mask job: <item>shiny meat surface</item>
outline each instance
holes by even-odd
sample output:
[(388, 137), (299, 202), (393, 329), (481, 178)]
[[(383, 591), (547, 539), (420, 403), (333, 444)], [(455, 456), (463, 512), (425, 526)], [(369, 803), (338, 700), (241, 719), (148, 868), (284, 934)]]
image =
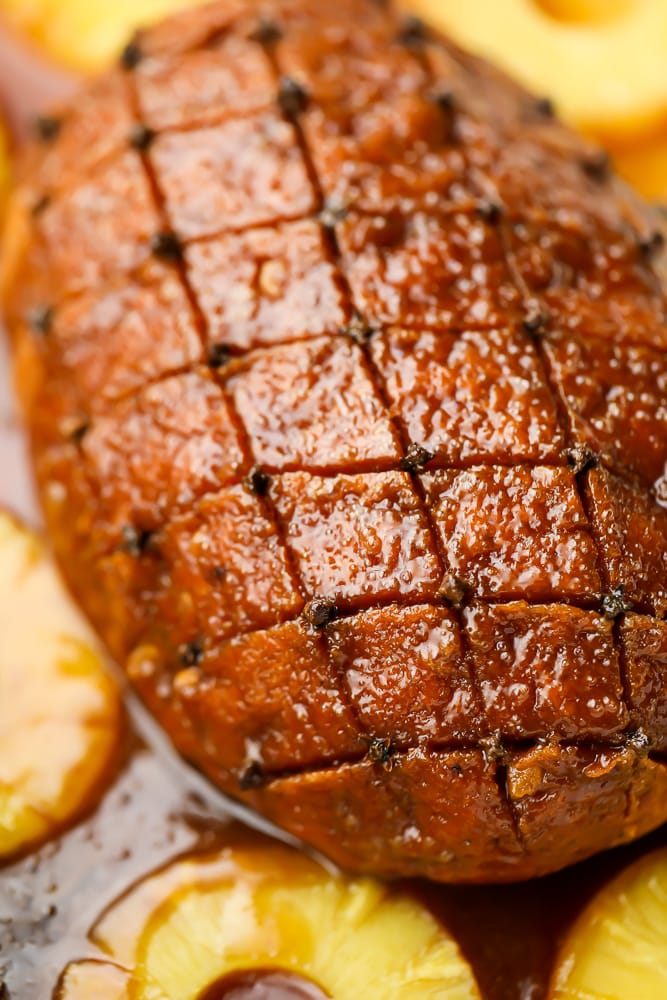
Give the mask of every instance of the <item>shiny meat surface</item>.
[(456, 881), (506, 881), (544, 873), (641, 834), (667, 819), (667, 775), (661, 757), (667, 744), (667, 512), (667, 326), (656, 220), (613, 176), (600, 153), (572, 135), (512, 81), (373, 0), (276, 0), (242, 5), (231, 0), (188, 13), (137, 38), (118, 67), (56, 118), (51, 138), (29, 152), (10, 222), (3, 292), (44, 508), (55, 546), (72, 589), (176, 746), (218, 784), (351, 869)]

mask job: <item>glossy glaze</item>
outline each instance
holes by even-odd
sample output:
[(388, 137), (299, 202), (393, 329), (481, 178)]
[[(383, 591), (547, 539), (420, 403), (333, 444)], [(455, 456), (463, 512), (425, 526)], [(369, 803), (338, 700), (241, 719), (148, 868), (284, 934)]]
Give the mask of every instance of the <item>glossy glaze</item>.
[[(96, 813), (59, 840), (1, 874), (0, 939), (11, 997), (48, 994), (64, 963), (87, 953), (86, 931), (105, 905), (154, 866), (199, 843), (214, 844), (226, 810), (219, 799), (203, 801), (201, 782), (177, 762), (152, 727), (141, 726), (150, 746), (128, 735), (128, 752), (115, 784)], [(646, 848), (643, 841), (549, 878), (517, 886), (448, 888), (420, 883), (414, 887), (445, 920), (463, 943), (488, 1000), (542, 1000), (558, 938), (584, 902), (604, 879)], [(363, 708), (374, 713), (373, 726), (381, 736), (394, 732), (405, 708), (386, 698), (386, 685), (398, 671), (391, 689), (416, 707), (410, 723), (418, 729), (445, 715), (456, 725), (456, 713), (447, 698), (450, 656), (456, 648), (448, 609), (395, 611), (391, 608), (359, 615), (356, 621), (335, 623), (331, 631), (333, 647)], [(633, 726), (640, 717), (656, 741), (664, 738), (665, 712), (660, 663), (664, 663), (663, 623), (629, 615), (626, 641), (638, 700)], [(0, 479), (0, 499), (33, 520), (37, 520), (23, 444), (10, 403), (6, 360), (0, 360), (2, 423), (0, 427), (0, 453), (4, 473)], [(366, 629), (389, 645), (392, 668), (385, 677), (354, 636)], [(404, 661), (390, 652), (403, 642), (416, 656), (407, 681), (428, 670), (429, 684), (419, 685), (419, 699), (406, 682)], [(279, 319), (269, 311), (257, 332), (244, 333), (243, 347), (272, 338)], [(386, 174), (366, 184), (367, 197), (380, 190), (375, 206), (382, 208), (390, 194)], [(10, 62), (0, 60), (0, 75), (9, 94), (15, 72), (4, 73)], [(142, 338), (136, 325), (131, 339), (124, 339), (120, 359)], [(379, 683), (384, 699), (364, 698), (366, 687)], [(641, 331), (661, 346), (660, 327), (641, 327)], [(132, 378), (133, 365), (118, 365), (119, 379)], [(438, 662), (444, 686), (430, 672), (430, 663)], [(92, 349), (98, 364), (107, 366), (107, 355)], [(611, 321), (596, 311), (593, 315), (606, 330)], [(99, 387), (114, 382), (103, 367)], [(457, 673), (457, 689), (466, 690), (465, 673)], [(652, 836), (652, 844), (664, 843), (664, 832)], [(200, 103), (200, 113), (208, 114), (209, 98)], [(182, 27), (170, 37), (179, 41), (184, 34)], [(46, 77), (46, 92), (52, 93), (51, 77)], [(596, 616), (582, 616), (587, 628)], [(626, 328), (635, 337), (639, 328), (633, 325)], [(375, 88), (379, 83), (370, 78), (365, 85)], [(188, 40), (197, 40), (196, 24)], [(531, 641), (540, 642), (541, 629)], [(194, 100), (204, 91), (198, 85)], [(388, 71), (381, 85), (392, 78)]]
[[(664, 367), (656, 347), (665, 326), (665, 301), (654, 263), (663, 249), (649, 212), (611, 177), (605, 158), (544, 114), (534, 100), (486, 66), (368, 0), (347, 0), (334, 10), (277, 0), (271, 11), (282, 36), (267, 41), (252, 10), (243, 16), (224, 2), (142, 36), (131, 60), (102, 78), (28, 157), (10, 226), (7, 306), (48, 525), (71, 587), (179, 750), (227, 789), (350, 868), (451, 880), (510, 880), (543, 873), (645, 832), (667, 816), (660, 748), (659, 659), (626, 677), (623, 615), (631, 611), (652, 628), (667, 609), (666, 519), (655, 484), (667, 460)], [(426, 619), (448, 608), (447, 626), (416, 645), (411, 696), (394, 687), (406, 665), (397, 647), (380, 667), (368, 615), (381, 613), (388, 632), (401, 629), (410, 610)], [(570, 320), (580, 305), (598, 320), (577, 329)], [(224, 70), (211, 54), (225, 48)]]
[[(12, 1000), (34, 994), (47, 997), (66, 963), (91, 952), (86, 934), (105, 906), (154, 868), (182, 852), (227, 842), (232, 835), (247, 841), (247, 829), (233, 831), (225, 822), (229, 805), (217, 797), (169, 751), (156, 730), (143, 716), (135, 716), (118, 770), (101, 804), (80, 824), (28, 858), (0, 872), (0, 936), (3, 970)], [(664, 843), (665, 832), (658, 832), (647, 846), (644, 841), (551, 877), (516, 886), (451, 888), (417, 883), (410, 887), (451, 927), (474, 966), (486, 1000), (543, 1000), (558, 941), (582, 906), (604, 880), (650, 846)], [(0, 436), (4, 467), (13, 473), (0, 479), (0, 498), (28, 517), (36, 517), (30, 497), (29, 479), (18, 427), (12, 422), (13, 431), (4, 426)], [(437, 626), (431, 610), (422, 617), (409, 609), (386, 625), (385, 612), (370, 612), (358, 622), (394, 648), (420, 649)], [(638, 619), (632, 649), (639, 687), (648, 694), (661, 680), (653, 674), (662, 654), (661, 623), (644, 628), (645, 619)], [(414, 726), (427, 725), (443, 711), (441, 688), (436, 688), (437, 707), (428, 686), (419, 686), (419, 699), (426, 699), (426, 712), (404, 681), (404, 657), (395, 665), (402, 678), (391, 687), (396, 699), (403, 690), (415, 707)], [(336, 623), (331, 632), (339, 655), (344, 657), (361, 704), (366, 704), (356, 669), (355, 631), (344, 622)], [(383, 737), (405, 713), (399, 701), (370, 702), (390, 717), (387, 724), (378, 716), (372, 722)], [(10, 396), (7, 366), (0, 366), (2, 405), (9, 411)], [(445, 608), (437, 613), (442, 618), (447, 650), (452, 648), (450, 614)], [(457, 717), (444, 701), (444, 709), (453, 723)], [(144, 736), (142, 740), (133, 732), (138, 721)], [(660, 713), (660, 700), (654, 700), (652, 710)]]

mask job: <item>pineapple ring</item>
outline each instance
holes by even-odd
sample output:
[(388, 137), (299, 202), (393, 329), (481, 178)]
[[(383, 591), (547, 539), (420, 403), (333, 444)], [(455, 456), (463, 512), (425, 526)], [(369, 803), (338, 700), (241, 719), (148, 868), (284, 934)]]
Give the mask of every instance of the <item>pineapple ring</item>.
[(473, 973), (448, 933), (419, 902), (372, 879), (351, 880), (328, 874), (321, 866), (295, 850), (273, 844), (261, 847), (226, 848), (212, 855), (176, 862), (140, 883), (106, 912), (89, 935), (109, 963), (76, 962), (66, 970), (57, 995), (60, 1000), (77, 1000), (85, 995), (107, 996), (103, 993), (84, 993), (103, 975), (108, 976), (108, 1000), (195, 1000), (235, 971), (268, 970), (299, 976), (299, 982), (316, 984), (335, 1000), (357, 1000), (363, 983), (363, 994), (386, 1000), (480, 1000)]
[(569, 934), (562, 949), (549, 996), (553, 1000), (665, 1000), (667, 978), (667, 849), (662, 849), (640, 859), (602, 889), (585, 910)]
[(89, 803), (112, 759), (120, 731), (120, 702), (117, 688), (104, 669), (88, 629), (67, 598), (52, 565), (40, 543), (8, 515), (0, 511), (0, 860), (21, 851), (53, 833)]
[(496, 61), (538, 92), (554, 97), (562, 114), (577, 126), (601, 135), (638, 134), (663, 123), (667, 116), (667, 4), (662, 0), (502, 0), (411, 0), (411, 6), (422, 16), (444, 30), (461, 43)]
[(117, 966), (109, 963), (92, 960), (85, 960), (68, 965), (55, 992), (55, 1000), (115, 1000), (128, 1000), (129, 973)]

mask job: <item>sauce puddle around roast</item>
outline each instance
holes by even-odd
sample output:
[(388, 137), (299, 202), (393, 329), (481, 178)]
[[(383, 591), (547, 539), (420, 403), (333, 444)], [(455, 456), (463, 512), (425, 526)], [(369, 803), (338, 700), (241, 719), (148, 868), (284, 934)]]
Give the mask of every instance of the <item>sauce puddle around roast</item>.
[[(117, 770), (96, 808), (76, 825), (30, 855), (0, 870), (0, 983), (4, 974), (10, 1000), (49, 996), (64, 966), (70, 961), (96, 955), (86, 936), (90, 927), (106, 906), (142, 877), (180, 855), (261, 836), (238, 822), (240, 811), (173, 755), (157, 728), (142, 710), (131, 707)], [(408, 887), (450, 927), (473, 966), (486, 1000), (543, 1000), (560, 936), (595, 890), (610, 876), (649, 848), (667, 844), (667, 829), (562, 873), (530, 883), (498, 887), (415, 885)], [(9, 117), (17, 142), (28, 130), (30, 117), (54, 99), (63, 98), (75, 88), (76, 80), (38, 60), (0, 28), (0, 102)], [(12, 407), (8, 359), (5, 345), (0, 342), (0, 502), (34, 524), (39, 523), (29, 477), (25, 447)], [(255, 971), (224, 978), (208, 988), (199, 1000), (322, 1000), (326, 996), (315, 984), (276, 970)]]

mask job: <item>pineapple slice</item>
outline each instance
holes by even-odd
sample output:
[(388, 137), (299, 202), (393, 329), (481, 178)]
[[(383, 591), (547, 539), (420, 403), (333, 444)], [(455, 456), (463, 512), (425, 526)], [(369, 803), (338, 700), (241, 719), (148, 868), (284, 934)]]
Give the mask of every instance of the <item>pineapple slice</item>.
[(125, 970), (109, 963), (90, 960), (73, 963), (66, 968), (54, 996), (56, 1000), (105, 1000), (129, 1000), (129, 975)]
[(550, 1000), (663, 1000), (667, 995), (667, 850), (663, 849), (644, 857), (621, 873), (596, 896), (575, 924), (562, 949), (550, 993)]
[[(473, 974), (453, 940), (429, 912), (415, 900), (373, 880), (351, 880), (332, 875), (307, 857), (280, 845), (225, 848), (217, 854), (178, 862), (144, 881), (111, 908), (91, 931), (91, 938), (110, 960), (131, 970), (127, 995), (134, 1000), (196, 1000), (205, 996), (223, 996), (223, 982), (242, 983), (241, 972), (271, 970), (278, 978), (294, 976), (306, 996), (328, 995), (336, 1000), (358, 1000), (360, 995), (385, 1000), (480, 1000)], [(61, 1000), (78, 1000), (78, 994), (64, 992)]]
[(0, 861), (50, 835), (89, 803), (112, 759), (120, 731), (120, 702), (117, 688), (105, 671), (86, 626), (67, 598), (54, 569), (39, 541), (7, 514), (0, 512)]
[(116, 0), (112, 3), (102, 0), (1, 0), (1, 13), (19, 29), (26, 32), (48, 52), (59, 63), (83, 72), (95, 72), (105, 67), (117, 56), (135, 29), (149, 25), (183, 8), (196, 5), (197, 0)]

